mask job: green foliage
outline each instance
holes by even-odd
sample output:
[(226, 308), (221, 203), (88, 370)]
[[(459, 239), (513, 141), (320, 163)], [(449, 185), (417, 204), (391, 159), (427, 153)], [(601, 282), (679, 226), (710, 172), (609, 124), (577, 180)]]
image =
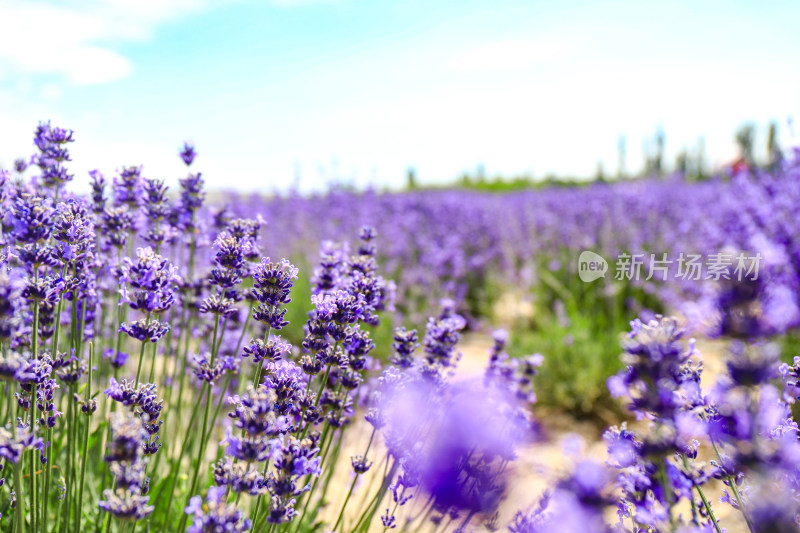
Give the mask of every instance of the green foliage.
[(777, 338), (777, 341), (781, 348), (781, 359), (782, 361), (791, 365), (795, 356), (800, 356), (800, 331), (791, 331)]
[[(511, 354), (540, 353), (545, 357), (536, 386), (540, 404), (580, 416), (596, 416), (604, 411), (619, 411), (619, 404), (609, 396), (606, 384), (607, 378), (622, 368), (620, 343), (621, 335), (629, 329), (629, 322), (642, 308), (661, 313), (661, 305), (653, 296), (625, 281), (613, 280), (613, 273), (591, 283), (582, 283), (575, 272), (565, 266), (551, 271), (546, 264), (541, 264), (539, 270), (539, 283), (534, 287), (535, 313), (531, 320), (515, 325), (512, 331), (509, 348)], [(570, 252), (564, 251), (562, 255), (566, 260), (571, 256)], [(569, 265), (570, 261), (562, 261), (561, 265)]]
[(280, 332), (282, 338), (294, 346), (301, 347), (303, 338), (303, 326), (308, 319), (308, 313), (313, 307), (311, 303), (311, 291), (312, 291), (310, 279), (313, 268), (297, 261), (293, 263), (300, 269), (300, 273), (292, 288), (291, 297), (292, 301), (284, 307), (288, 310), (285, 318), (293, 327), (286, 328)]
[(492, 178), (476, 177), (465, 174), (457, 182), (439, 186), (430, 185), (426, 186), (418, 186), (414, 188), (431, 189), (443, 188), (448, 189), (452, 188), (473, 190), (487, 192), (502, 193), (530, 189), (546, 189), (556, 187), (581, 187), (591, 184), (592, 180), (569, 177), (558, 177), (550, 175), (543, 178), (535, 178), (529, 175), (507, 177), (497, 176)]
[(619, 336), (611, 331), (595, 332), (590, 316), (580, 312), (573, 307), (566, 314), (567, 322), (562, 322), (549, 313), (539, 318), (535, 327), (526, 331), (514, 331), (511, 338), (510, 352), (518, 354), (540, 353), (545, 356), (536, 387), (539, 404), (583, 416), (595, 414), (598, 409), (612, 409), (616, 407), (609, 397), (606, 386), (606, 378), (621, 369), (619, 354)]

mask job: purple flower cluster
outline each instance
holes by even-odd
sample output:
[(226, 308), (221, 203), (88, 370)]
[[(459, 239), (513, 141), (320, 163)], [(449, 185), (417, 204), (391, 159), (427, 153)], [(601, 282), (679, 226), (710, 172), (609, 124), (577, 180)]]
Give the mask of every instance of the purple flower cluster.
[(142, 455), (147, 437), (147, 433), (140, 420), (129, 415), (116, 414), (111, 420), (111, 438), (105, 460), (109, 464), (115, 479), (115, 489), (106, 489), (103, 493), (103, 499), (98, 504), (101, 509), (123, 520), (139, 520), (145, 518), (153, 511), (154, 507), (148, 504), (149, 498), (147, 494), (148, 484), (144, 469), (145, 464)]
[(175, 292), (179, 279), (176, 267), (170, 264), (168, 260), (155, 253), (151, 248), (138, 248), (136, 262), (126, 256), (120, 268), (120, 304), (127, 303), (131, 308), (147, 315), (145, 317), (133, 322), (120, 324), (120, 331), (142, 342), (156, 342), (169, 331), (169, 325), (151, 317), (151, 314), (160, 314), (170, 309), (175, 300)]
[[(64, 163), (71, 160), (66, 144), (74, 142), (73, 131), (57, 127), (52, 127), (49, 122), (40, 123), (36, 130), (34, 142), (40, 153), (32, 159), (41, 171), (40, 179), (46, 187), (57, 189), (68, 182), (72, 180), (73, 176), (67, 172)], [(17, 165), (18, 172), (24, 171), (21, 165)]]
[(44, 449), (44, 443), (42, 439), (35, 436), (28, 428), (19, 423), (16, 429), (16, 434), (10, 432), (4, 428), (0, 428), (0, 458), (11, 463), (19, 463), (26, 449), (34, 449), (40, 452)]
[(298, 275), (298, 269), (287, 260), (283, 259), (277, 264), (271, 262), (269, 258), (265, 258), (255, 266), (253, 274), (253, 282), (252, 297), (258, 303), (253, 312), (254, 321), (265, 323), (272, 329), (279, 331), (289, 323), (283, 319), (286, 313), (285, 305), (291, 302), (290, 293), (292, 286)]
[[(648, 422), (647, 431), (632, 432), (624, 425), (610, 428), (603, 436), (608, 446), (609, 465), (618, 470), (616, 485), (622, 496), (617, 505), (621, 528), (627, 520), (638, 527), (666, 530), (684, 527), (694, 531), (720, 531), (720, 523), (714, 515), (708, 493), (710, 480), (720, 479), (725, 487), (721, 501), (729, 503), (742, 514), (751, 531), (769, 531), (778, 524), (797, 524), (797, 506), (779, 499), (771, 503), (754, 495), (766, 491), (797, 495), (800, 449), (797, 427), (783, 398), (792, 398), (791, 366), (779, 364), (774, 347), (769, 345), (750, 345), (737, 341), (729, 347), (726, 372), (708, 392), (701, 387), (702, 362), (692, 344), (686, 350), (680, 342), (682, 332), (675, 319), (660, 317), (646, 324), (635, 320), (623, 346), (627, 370), (608, 380), (612, 394), (626, 398), (631, 411)], [(676, 507), (682, 499), (689, 502), (693, 513), (689, 519), (676, 515)], [(780, 371), (786, 379), (783, 397), (772, 383)], [(699, 460), (705, 444), (714, 458), (707, 463)]]
[(163, 407), (163, 400), (159, 399), (157, 393), (157, 388), (155, 384), (139, 384), (138, 388), (130, 381), (122, 379), (121, 383), (112, 377), (109, 382), (109, 386), (104, 392), (107, 397), (131, 409), (133, 413), (139, 416), (141, 423), (147, 434), (143, 443), (144, 455), (154, 455), (161, 446), (159, 439), (159, 433), (163, 422), (160, 418)]
[(145, 313), (162, 313), (170, 308), (174, 302), (176, 285), (179, 280), (176, 267), (170, 264), (168, 260), (154, 252), (151, 248), (138, 248), (135, 261), (125, 257), (120, 269), (120, 285), (121, 303), (126, 303), (133, 309)]
[(185, 509), (185, 513), (192, 516), (192, 523), (187, 530), (188, 533), (203, 533), (221, 531), (233, 533), (245, 533), (251, 529), (251, 521), (245, 517), (243, 513), (234, 506), (227, 503), (225, 496), (225, 489), (220, 487), (209, 487), (205, 501), (199, 496), (192, 497), (189, 504)]

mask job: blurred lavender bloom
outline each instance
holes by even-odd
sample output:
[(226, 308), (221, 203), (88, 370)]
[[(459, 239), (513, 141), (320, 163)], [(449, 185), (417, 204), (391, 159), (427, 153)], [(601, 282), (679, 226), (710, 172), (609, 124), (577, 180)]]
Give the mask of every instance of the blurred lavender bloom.
[(185, 509), (185, 513), (191, 516), (191, 525), (187, 528), (187, 533), (210, 533), (220, 531), (235, 533), (244, 533), (251, 529), (251, 521), (234, 505), (226, 504), (226, 492), (224, 487), (212, 487), (208, 489), (205, 501), (199, 496), (193, 496)]
[(444, 391), (420, 379), (388, 393), (384, 404), (387, 423), (387, 442), (390, 453), (398, 457), (411, 453), (416, 457), (421, 487), (443, 508), (453, 507), (474, 512), (485, 512), (496, 507), (505, 485), (506, 464), (515, 458), (515, 448), (530, 438), (530, 426), (511, 415), (515, 399), (493, 388), (486, 388), (479, 382), (465, 382), (451, 385)]
[(140, 420), (128, 414), (113, 413), (111, 421), (111, 438), (104, 460), (110, 464), (118, 483), (115, 489), (107, 489), (103, 491), (103, 499), (98, 502), (98, 506), (121, 520), (138, 520), (148, 516), (155, 508), (148, 504), (149, 498), (146, 494), (147, 482), (141, 462), (141, 455), (145, 450), (144, 445), (147, 439), (147, 434)]
[(184, 142), (184, 144), (179, 154), (182, 160), (187, 167), (191, 165), (195, 158), (196, 154), (194, 145), (188, 142)]

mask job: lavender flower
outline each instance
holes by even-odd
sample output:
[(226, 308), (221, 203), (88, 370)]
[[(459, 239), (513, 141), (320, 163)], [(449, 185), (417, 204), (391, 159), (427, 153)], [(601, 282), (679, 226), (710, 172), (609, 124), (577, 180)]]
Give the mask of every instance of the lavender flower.
[(250, 387), (247, 394), (241, 397), (235, 396), (228, 400), (235, 406), (235, 410), (227, 415), (234, 420), (233, 425), (249, 436), (261, 436), (270, 438), (286, 432), (289, 428), (288, 421), (274, 411), (277, 400), (276, 392), (264, 385), (260, 385), (257, 390)]
[(220, 487), (210, 487), (204, 503), (200, 496), (193, 496), (185, 510), (186, 514), (192, 516), (192, 522), (186, 532), (190, 533), (209, 533), (221, 531), (236, 533), (245, 533), (251, 528), (251, 522), (235, 506), (226, 504), (225, 489)]
[(142, 446), (145, 455), (154, 455), (161, 446), (158, 434), (164, 421), (160, 419), (164, 401), (158, 398), (156, 384), (139, 384), (137, 388), (134, 383), (125, 379), (118, 383), (112, 376), (109, 380), (109, 386), (104, 392), (107, 397), (131, 409), (140, 418), (142, 427), (146, 433)]
[(115, 413), (111, 420), (111, 438), (105, 460), (110, 464), (116, 480), (116, 488), (103, 490), (103, 500), (98, 502), (98, 506), (103, 510), (122, 520), (139, 520), (144, 518), (152, 512), (155, 507), (148, 505), (149, 497), (145, 495), (146, 482), (141, 454), (144, 450), (144, 445), (147, 439), (147, 434), (140, 420), (129, 415)]
[(210, 354), (198, 354), (192, 357), (193, 368), (192, 369), (196, 376), (201, 382), (205, 382), (211, 384), (215, 383), (225, 372), (236, 367), (229, 367), (224, 360), (217, 360), (212, 363)]
[(17, 173), (20, 174), (24, 173), (28, 166), (28, 162), (26, 159), (22, 158), (17, 158), (14, 162), (14, 168)]
[(196, 153), (193, 145), (188, 142), (184, 142), (184, 145), (180, 152), (180, 156), (183, 161), (187, 167), (191, 165), (196, 156)]
[(123, 352), (119, 352), (114, 349), (109, 348), (103, 352), (103, 357), (109, 360), (109, 361), (114, 368), (120, 368), (124, 366), (130, 354)]
[(287, 355), (291, 349), (291, 345), (283, 341), (280, 336), (273, 336), (267, 341), (260, 339), (252, 339), (250, 343), (242, 349), (242, 357), (252, 357), (254, 363), (259, 363), (263, 361), (278, 361)]
[(105, 211), (107, 199), (105, 195), (106, 183), (105, 177), (103, 175), (99, 170), (95, 169), (90, 171), (89, 172), (91, 183), (90, 183), (92, 190), (92, 208), (95, 214), (101, 214)]
[(630, 401), (629, 408), (639, 416), (653, 416), (662, 420), (670, 420), (677, 409), (682, 407), (681, 399), (672, 391), (680, 390), (684, 381), (684, 368), (694, 353), (692, 342), (687, 351), (678, 343), (684, 332), (678, 328), (676, 319), (660, 317), (646, 325), (638, 320), (633, 321), (631, 331), (623, 342), (625, 353), (623, 360), (628, 366), (627, 371), (608, 379), (609, 389), (613, 396), (622, 396)]
[(121, 249), (126, 245), (129, 236), (129, 232), (134, 228), (134, 218), (132, 213), (127, 206), (120, 206), (112, 208), (108, 208), (103, 212), (102, 217), (103, 235), (108, 245)]
[(141, 194), (141, 173), (142, 167), (130, 166), (132, 167), (125, 167), (120, 171), (118, 177), (114, 178), (113, 183), (114, 205), (118, 207), (123, 205), (128, 206), (131, 211), (135, 211), (139, 205)]
[(52, 232), (52, 237), (57, 243), (54, 249), (53, 254), (63, 265), (91, 260), (96, 237), (93, 223), (90, 219), (87, 208), (81, 202), (70, 200), (69, 202), (57, 204)]
[(397, 328), (395, 332), (393, 346), (394, 354), (390, 361), (399, 368), (408, 368), (412, 366), (414, 362), (413, 354), (419, 347), (417, 331), (413, 330), (408, 331), (404, 328)]
[(51, 221), (53, 214), (53, 209), (49, 200), (43, 197), (23, 193), (14, 200), (11, 210), (11, 232), (16, 241), (21, 245), (40, 243), (49, 237), (52, 228)]
[(437, 364), (445, 367), (454, 366), (460, 357), (454, 353), (455, 346), (458, 342), (460, 337), (458, 332), (465, 327), (466, 323), (464, 319), (458, 315), (454, 315), (449, 317), (438, 319), (430, 318), (428, 322), (425, 336), (423, 342), (426, 361), (432, 365)]
[(74, 141), (72, 131), (56, 127), (51, 127), (49, 122), (39, 124), (36, 131), (34, 141), (40, 153), (35, 159), (35, 163), (42, 170), (41, 179), (46, 187), (56, 188), (67, 182), (72, 180), (73, 176), (67, 172), (63, 163), (71, 160), (66, 144)]
[[(0, 341), (7, 345), (18, 334), (21, 324), (23, 307), (20, 303), (22, 284), (20, 280), (13, 280), (4, 272), (0, 272)], [(0, 362), (0, 369), (3, 365)], [(1, 369), (0, 374), (4, 374)]]
[(200, 172), (196, 174), (189, 174), (186, 178), (182, 178), (179, 182), (181, 188), (180, 201), (177, 207), (177, 227), (195, 234), (197, 229), (195, 219), (195, 214), (199, 208), (203, 205), (205, 194), (203, 188), (205, 183)]
[(168, 260), (155, 253), (150, 247), (137, 249), (137, 256), (135, 261), (126, 257), (121, 266), (120, 282), (121, 286), (120, 293), (122, 297), (121, 303), (128, 303), (131, 308), (146, 313), (161, 313), (169, 309), (174, 301), (174, 295), (179, 278), (177, 272), (177, 268), (170, 264)]
[(10, 351), (0, 356), (0, 379), (7, 381), (12, 381), (27, 382), (34, 378), (33, 367), (25, 357), (18, 353)]
[(161, 246), (168, 238), (167, 227), (161, 223), (169, 214), (169, 208), (166, 198), (167, 187), (163, 180), (153, 179), (145, 179), (142, 188), (144, 194), (143, 211), (151, 223), (148, 233), (144, 236), (145, 240), (155, 246)]
[(311, 282), (314, 286), (314, 294), (324, 294), (329, 293), (342, 287), (343, 279), (345, 276), (345, 265), (347, 257), (347, 248), (340, 244), (337, 244), (331, 241), (323, 241), (320, 251), (320, 262), (318, 267), (314, 271)]
[(266, 487), (271, 496), (270, 505), (267, 518), (269, 523), (279, 524), (291, 521), (296, 513), (294, 505), (298, 496), (310, 489), (310, 485), (302, 486), (298, 485), (299, 480), (307, 476), (319, 476), (321, 472), (319, 450), (310, 439), (298, 439), (291, 436), (279, 438), (274, 444), (271, 455), (275, 469), (266, 480)]
[(233, 491), (238, 493), (243, 492), (252, 495), (258, 495), (263, 492), (264, 478), (260, 471), (250, 463), (245, 464), (237, 462), (232, 458), (222, 458), (213, 466), (213, 472), (214, 482), (219, 486), (228, 486)]
[(414, 457), (415, 470), (419, 472), (420, 484), (440, 507), (463, 509), (473, 512), (486, 512), (496, 507), (504, 489), (507, 462), (514, 459), (516, 446), (530, 437), (523, 423), (508, 415), (514, 411), (508, 408), (513, 399), (505, 396), (495, 389), (488, 389), (477, 383), (467, 382), (442, 389), (422, 379), (394, 389), (384, 405), (387, 419), (387, 443), (390, 453), (398, 457)]
[(119, 331), (127, 335), (144, 343), (146, 342), (157, 343), (169, 330), (169, 325), (156, 319), (152, 319), (148, 320), (143, 318), (130, 323), (121, 323)]
[(259, 305), (254, 309), (253, 320), (266, 323), (273, 329), (280, 330), (288, 324), (284, 319), (287, 310), (281, 308), (291, 301), (290, 292), (294, 282), (297, 278), (298, 270), (288, 260), (283, 259), (277, 264), (271, 262), (269, 258), (264, 258), (255, 268), (253, 275), (254, 287), (252, 291), (252, 295)]
[(10, 432), (4, 428), (0, 428), (0, 458), (12, 463), (19, 463), (26, 449), (35, 449), (41, 452), (44, 450), (44, 443), (42, 439), (37, 437), (27, 428), (18, 424), (16, 438)]

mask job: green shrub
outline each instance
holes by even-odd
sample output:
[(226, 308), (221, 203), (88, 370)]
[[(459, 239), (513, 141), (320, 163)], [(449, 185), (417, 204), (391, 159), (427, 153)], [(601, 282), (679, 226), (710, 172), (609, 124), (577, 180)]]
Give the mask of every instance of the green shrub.
[(545, 264), (540, 264), (538, 281), (533, 291), (535, 310), (532, 318), (512, 327), (509, 353), (518, 354), (540, 353), (545, 357), (537, 382), (537, 394), (541, 405), (583, 416), (599, 416), (604, 411), (618, 412), (621, 406), (609, 396), (606, 384), (608, 377), (622, 369), (620, 342), (621, 336), (629, 330), (629, 323), (643, 308), (657, 313), (663, 310), (656, 297), (629, 282), (614, 280), (612, 271), (606, 277), (590, 283), (583, 283), (570, 267), (569, 257), (575, 252), (564, 251), (560, 268), (552, 270)]

